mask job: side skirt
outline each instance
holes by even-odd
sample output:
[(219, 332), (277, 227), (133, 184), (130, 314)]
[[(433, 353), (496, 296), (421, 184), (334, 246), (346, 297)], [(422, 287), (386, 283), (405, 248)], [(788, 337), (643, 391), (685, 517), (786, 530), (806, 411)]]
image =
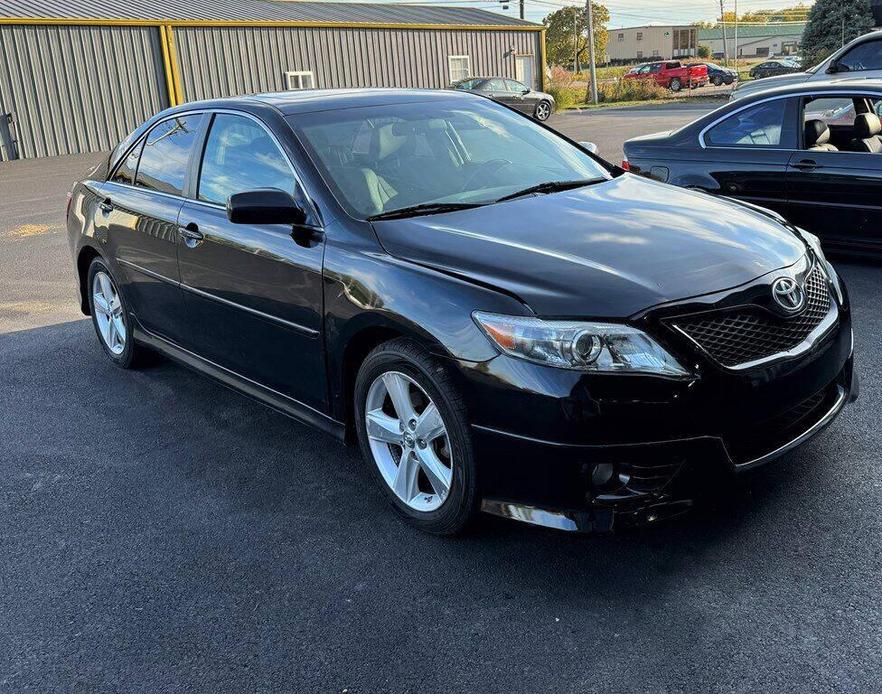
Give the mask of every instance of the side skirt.
[(326, 432), (342, 442), (345, 441), (345, 425), (325, 414), (288, 396), (271, 389), (202, 357), (144, 329), (136, 320), (134, 339), (148, 347), (181, 364), (211, 378), (225, 386), (287, 416)]

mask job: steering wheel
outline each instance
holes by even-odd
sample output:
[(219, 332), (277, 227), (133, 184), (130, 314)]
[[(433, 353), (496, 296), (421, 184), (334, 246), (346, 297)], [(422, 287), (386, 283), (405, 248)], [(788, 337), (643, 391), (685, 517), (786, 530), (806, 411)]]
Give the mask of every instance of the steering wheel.
[(466, 179), (460, 189), (461, 192), (470, 189), (472, 183), (480, 176), (488, 176), (505, 167), (512, 165), (512, 161), (500, 158), (489, 160), (480, 164)]

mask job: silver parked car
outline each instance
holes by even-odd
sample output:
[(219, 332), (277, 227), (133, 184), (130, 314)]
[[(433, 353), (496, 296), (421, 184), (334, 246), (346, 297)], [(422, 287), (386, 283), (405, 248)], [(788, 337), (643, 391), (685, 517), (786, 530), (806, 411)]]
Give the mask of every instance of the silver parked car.
[(882, 31), (873, 31), (857, 38), (840, 49), (819, 64), (805, 71), (769, 77), (763, 79), (740, 83), (731, 93), (730, 100), (735, 100), (756, 92), (782, 86), (811, 81), (827, 81), (834, 78), (850, 79), (867, 78), (882, 78)]

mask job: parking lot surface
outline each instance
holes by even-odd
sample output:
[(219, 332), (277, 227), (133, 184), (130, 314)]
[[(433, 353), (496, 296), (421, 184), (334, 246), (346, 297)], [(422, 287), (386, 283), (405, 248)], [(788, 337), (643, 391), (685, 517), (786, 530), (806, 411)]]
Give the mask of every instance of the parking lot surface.
[[(851, 262), (837, 263), (853, 294), (861, 396), (815, 443), (749, 476), (676, 521), (609, 537), (574, 536), (485, 517), (466, 537), (445, 540), (421, 534), (395, 519), (357, 452), (166, 360), (142, 372), (121, 372), (103, 356), (88, 320), (76, 310), (71, 262), (61, 224), (66, 189), (99, 156), (84, 156), (0, 164), (0, 691), (301, 691), (305, 692), (874, 691), (882, 680), (882, 602), (882, 517), (880, 352), (882, 267)], [(576, 139), (596, 141), (605, 157), (620, 158), (624, 138), (683, 125), (700, 112), (693, 105), (556, 115), (552, 124)]]

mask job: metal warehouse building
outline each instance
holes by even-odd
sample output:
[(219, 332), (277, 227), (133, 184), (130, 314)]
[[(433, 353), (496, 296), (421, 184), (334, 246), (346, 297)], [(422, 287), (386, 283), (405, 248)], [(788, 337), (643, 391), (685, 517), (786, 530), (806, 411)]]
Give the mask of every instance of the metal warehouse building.
[(7, 137), (0, 159), (25, 158), (107, 150), (141, 122), (167, 106), (198, 99), (288, 89), (348, 87), (409, 87), (442, 88), (463, 76), (489, 74), (512, 77), (538, 89), (542, 86), (545, 64), (542, 26), (477, 9), (379, 4), (234, 0), (5, 0), (0, 5), (0, 145), (5, 124), (16, 144), (10, 146)]

